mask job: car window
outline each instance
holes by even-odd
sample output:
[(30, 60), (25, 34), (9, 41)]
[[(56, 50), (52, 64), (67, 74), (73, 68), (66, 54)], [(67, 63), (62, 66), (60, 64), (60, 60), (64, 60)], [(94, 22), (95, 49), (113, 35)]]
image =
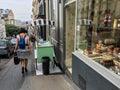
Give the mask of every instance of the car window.
[(5, 41), (0, 41), (0, 46), (5, 46)]

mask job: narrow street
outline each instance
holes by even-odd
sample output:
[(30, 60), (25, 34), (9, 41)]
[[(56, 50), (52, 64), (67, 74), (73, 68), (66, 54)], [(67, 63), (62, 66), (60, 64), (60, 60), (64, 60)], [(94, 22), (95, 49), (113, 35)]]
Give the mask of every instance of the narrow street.
[(6, 59), (8, 62), (6, 62), (4, 66), (0, 71), (0, 90), (81, 90), (79, 89), (72, 83), (70, 81), (64, 74), (58, 74), (42, 75), (36, 75), (35, 70), (33, 54), (29, 57), (28, 72), (28, 74), (27, 72), (23, 78), (21, 72), (21, 68), (20, 64), (18, 65), (14, 65), (13, 58), (10, 58), (10, 60)]
[[(29, 72), (27, 73), (25, 77), (22, 77), (21, 71), (21, 67), (19, 63), (19, 65), (14, 65), (13, 58), (9, 59), (11, 60), (7, 60), (10, 62), (6, 62), (7, 64), (3, 66), (5, 67), (1, 68), (0, 73), (0, 90), (19, 90), (22, 86), (25, 80), (25, 78), (31, 75), (32, 75), (31, 62), (33, 61), (29, 62), (28, 68)], [(3, 61), (2, 62), (3, 64)]]

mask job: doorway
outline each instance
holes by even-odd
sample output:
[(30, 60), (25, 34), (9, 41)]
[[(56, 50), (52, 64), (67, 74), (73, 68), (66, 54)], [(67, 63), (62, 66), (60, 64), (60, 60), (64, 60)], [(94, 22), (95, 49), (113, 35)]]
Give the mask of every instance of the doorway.
[(75, 18), (76, 4), (75, 2), (72, 3), (66, 6), (65, 11), (65, 18), (66, 16), (65, 23), (65, 64), (67, 68), (67, 69), (70, 73), (71, 75), (72, 73), (72, 53), (74, 50), (74, 45), (75, 31)]

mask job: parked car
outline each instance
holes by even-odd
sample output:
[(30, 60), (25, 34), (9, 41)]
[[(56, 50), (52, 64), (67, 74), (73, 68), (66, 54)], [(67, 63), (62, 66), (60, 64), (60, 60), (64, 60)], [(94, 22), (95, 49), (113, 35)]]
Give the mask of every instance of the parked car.
[(10, 40), (13, 46), (17, 45), (16, 44), (16, 38), (13, 38)]
[(10, 41), (6, 40), (0, 40), (0, 55), (6, 55), (7, 57), (11, 57), (10, 56), (13, 52), (14, 51), (14, 47)]

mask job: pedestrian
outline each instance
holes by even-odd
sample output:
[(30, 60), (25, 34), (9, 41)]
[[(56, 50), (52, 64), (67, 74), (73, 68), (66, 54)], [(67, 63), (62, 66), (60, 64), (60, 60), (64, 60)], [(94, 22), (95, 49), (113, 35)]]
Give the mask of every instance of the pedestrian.
[[(28, 72), (28, 70), (27, 71), (28, 57), (26, 58), (26, 57), (23, 58), (21, 55), (18, 55), (19, 54), (18, 51), (19, 51), (23, 53), (22, 55), (24, 55), (25, 52), (22, 51), (29, 50), (30, 52), (29, 52), (31, 54), (32, 53), (31, 43), (30, 43), (29, 36), (27, 35), (27, 31), (24, 28), (20, 28), (19, 34), (16, 36), (16, 45), (15, 45), (14, 53), (16, 53), (17, 52), (17, 56), (20, 58), (20, 62), (21, 62), (22, 74), (24, 76), (24, 70), (25, 72)], [(21, 57), (18, 56), (21, 56)], [(22, 58), (21, 57), (22, 57)]]
[(34, 32), (32, 32), (31, 36), (30, 34), (30, 39), (33, 44), (34, 44), (36, 40)]

